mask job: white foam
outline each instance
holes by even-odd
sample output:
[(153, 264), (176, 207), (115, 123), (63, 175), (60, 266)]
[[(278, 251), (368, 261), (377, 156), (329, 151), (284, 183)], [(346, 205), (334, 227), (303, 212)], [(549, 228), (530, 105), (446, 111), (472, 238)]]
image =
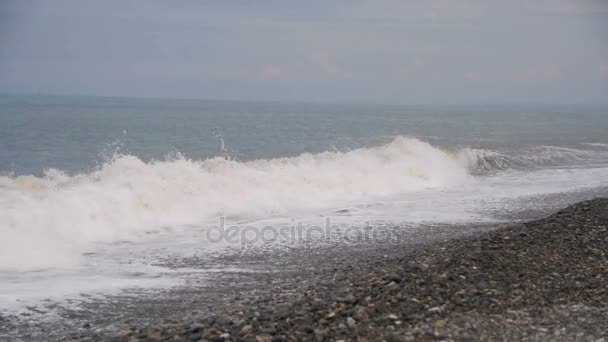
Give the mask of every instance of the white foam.
[[(105, 273), (97, 269), (92, 269), (88, 272), (79, 271), (59, 271), (4, 274), (0, 283), (0, 308), (9, 312), (16, 313), (29, 306), (34, 306), (42, 302), (49, 304), (54, 303), (62, 303), (67, 298), (72, 298), (80, 302), (86, 301), (93, 295), (100, 295), (118, 294), (126, 288), (135, 289), (145, 289), (164, 288), (180, 284), (178, 279), (150, 275), (148, 268), (138, 264), (141, 273), (146, 272), (143, 276), (138, 277), (122, 274)], [(86, 293), (86, 297), (80, 296)]]
[(586, 142), (581, 144), (594, 147), (607, 148), (608, 148), (608, 144), (607, 143), (591, 142)]
[(192, 160), (180, 157), (174, 159), (147, 163), (134, 156), (118, 155), (94, 172), (71, 176), (56, 170), (49, 170), (44, 177), (24, 176), (0, 177), (0, 270), (27, 270), (78, 266), (80, 253), (87, 250), (91, 243), (138, 239), (147, 231), (207, 221), (222, 215), (229, 217), (259, 218), (285, 214), (291, 211), (331, 207), (346, 201), (367, 200), (409, 192), (450, 187), (468, 181), (468, 161), (412, 138), (398, 137), (390, 143), (380, 147), (359, 149), (346, 152), (328, 152), (317, 154), (304, 154), (296, 157), (242, 162), (220, 158), (204, 160)]
[(570, 164), (588, 161), (595, 161), (606, 158), (606, 154), (600, 154), (596, 151), (585, 150), (555, 146), (549, 146), (541, 145), (526, 150), (509, 152), (481, 149), (465, 148), (457, 151), (456, 153), (464, 162), (469, 164), (476, 171), (497, 171), (511, 169), (531, 169), (551, 165), (561, 165)]

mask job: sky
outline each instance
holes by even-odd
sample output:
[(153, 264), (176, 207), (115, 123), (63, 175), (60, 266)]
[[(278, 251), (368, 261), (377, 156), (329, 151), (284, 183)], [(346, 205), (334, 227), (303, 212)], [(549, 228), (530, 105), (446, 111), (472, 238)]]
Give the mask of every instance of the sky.
[(355, 103), (446, 104), (505, 103), (608, 103), (608, 0), (245, 0), (157, 1), (153, 0), (1, 0), (0, 5), (0, 93), (82, 94), (86, 95)]

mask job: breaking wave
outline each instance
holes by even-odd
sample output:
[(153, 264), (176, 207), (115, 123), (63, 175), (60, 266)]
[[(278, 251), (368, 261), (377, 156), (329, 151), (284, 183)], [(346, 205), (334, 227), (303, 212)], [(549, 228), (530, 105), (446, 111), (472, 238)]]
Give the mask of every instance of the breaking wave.
[(411, 191), (447, 187), (464, 182), (469, 178), (468, 165), (461, 158), (413, 138), (398, 137), (388, 144), (378, 147), (357, 149), (347, 152), (326, 152), (318, 154), (305, 154), (295, 157), (243, 162), (221, 158), (195, 160), (179, 157), (169, 160), (146, 162), (132, 155), (116, 155), (94, 172), (70, 176), (58, 170), (48, 170), (43, 177), (28, 176), (0, 177), (0, 269), (14, 268), (25, 269), (65, 265), (75, 262), (74, 253), (82, 252), (88, 242), (113, 241), (136, 238), (144, 232), (167, 226), (195, 224), (214, 219), (221, 215), (253, 218), (284, 214), (293, 211), (325, 208), (341, 202), (383, 197)]
[(56, 170), (47, 170), (43, 177), (27, 176), (0, 176), (0, 270), (27, 270), (54, 267), (66, 267), (78, 264), (80, 254), (86, 251), (90, 243), (136, 239), (145, 233), (163, 228), (210, 222), (220, 217), (260, 218), (331, 207), (354, 201), (369, 200), (415, 191), (453, 187), (468, 182), (476, 173), (537, 165), (569, 158), (585, 158), (584, 151), (545, 147), (517, 156), (487, 150), (461, 149), (455, 152), (439, 148), (414, 138), (399, 137), (380, 147), (359, 148), (346, 152), (328, 152), (291, 157), (243, 162), (220, 157), (203, 160), (194, 160), (179, 156), (171, 159), (146, 162), (135, 156), (117, 154), (93, 172), (73, 175)]
[(561, 166), (574, 163), (597, 160), (598, 153), (593, 151), (553, 146), (539, 146), (524, 151), (506, 152), (481, 149), (472, 149), (468, 148), (457, 151), (457, 154), (469, 164), (472, 174), (480, 174), (496, 172), (511, 169), (526, 170), (550, 166)]

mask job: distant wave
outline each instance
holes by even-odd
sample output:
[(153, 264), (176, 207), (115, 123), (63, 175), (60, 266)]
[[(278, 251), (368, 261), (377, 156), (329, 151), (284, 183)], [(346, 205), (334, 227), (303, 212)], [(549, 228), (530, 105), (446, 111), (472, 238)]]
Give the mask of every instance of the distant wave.
[(475, 149), (465, 148), (455, 153), (467, 162), (473, 174), (478, 174), (490, 172), (494, 172), (511, 169), (518, 169), (522, 170), (550, 166), (564, 165), (587, 160), (592, 160), (597, 156), (597, 152), (593, 151), (562, 147), (552, 146), (539, 146), (527, 150), (514, 152), (504, 152), (481, 149)]
[(586, 142), (581, 144), (594, 147), (603, 148), (608, 148), (608, 144), (607, 143), (591, 142)]

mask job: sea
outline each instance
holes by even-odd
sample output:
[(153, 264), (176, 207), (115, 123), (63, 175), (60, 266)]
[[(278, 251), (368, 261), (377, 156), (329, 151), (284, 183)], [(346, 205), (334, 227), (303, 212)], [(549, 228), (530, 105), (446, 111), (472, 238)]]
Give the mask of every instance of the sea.
[[(202, 270), (170, 267), (172, 259), (219, 257), (227, 250), (242, 250), (244, 241), (268, 245), (303, 242), (275, 240), (279, 227), (322, 227), (330, 222), (346, 231), (351, 227), (397, 227), (404, 230), (436, 224), (449, 225), (490, 224), (530, 218), (587, 197), (606, 194), (608, 182), (608, 106), (581, 105), (425, 105), (416, 106), (148, 99), (78, 96), (0, 95), (0, 312), (25, 310), (38, 302), (60, 302), (84, 296), (103, 296), (135, 288), (150, 289), (179, 286)], [(240, 234), (248, 227), (258, 236)], [(238, 234), (224, 234), (230, 225)]]

